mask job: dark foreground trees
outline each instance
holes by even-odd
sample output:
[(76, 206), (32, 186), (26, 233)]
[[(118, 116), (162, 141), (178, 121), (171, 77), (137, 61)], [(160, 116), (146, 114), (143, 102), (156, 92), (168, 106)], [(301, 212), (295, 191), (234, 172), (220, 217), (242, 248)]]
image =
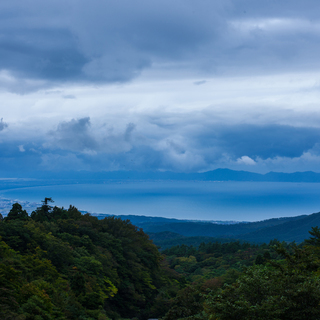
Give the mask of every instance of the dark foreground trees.
[(320, 313), (320, 279), (315, 275), (287, 274), (278, 269), (276, 269), (266, 266), (255, 266), (250, 268), (237, 280), (235, 284), (228, 286), (213, 296), (209, 295), (205, 303), (205, 310), (209, 319), (226, 319), (230, 320), (237, 319), (291, 319), (319, 319)]
[[(237, 242), (227, 244), (211, 243), (202, 245), (198, 248), (182, 246), (167, 250), (167, 260), (163, 258), (146, 234), (128, 221), (111, 217), (100, 220), (87, 214), (83, 215), (73, 205), (68, 209), (51, 207), (49, 198), (29, 216), (19, 204), (15, 204), (6, 218), (0, 220), (0, 319), (11, 320), (81, 320), (136, 319), (161, 318), (165, 320), (191, 320), (310, 319), (320, 319), (320, 228), (312, 228), (310, 239), (300, 246), (281, 244), (276, 241), (260, 246)], [(269, 248), (275, 246), (274, 251)]]
[(96, 319), (100, 320), (130, 318), (147, 319), (152, 305), (164, 281), (172, 281), (160, 271), (161, 257), (156, 247), (144, 232), (127, 221), (111, 217), (100, 220), (88, 214), (83, 215), (72, 205), (68, 210), (49, 206), (50, 199), (46, 199), (41, 207), (34, 211), (30, 218), (18, 203), (14, 205), (7, 218), (0, 222), (0, 319), (32, 320), (71, 319), (83, 320)]
[(307, 319), (313, 320), (320, 319), (320, 230), (316, 227), (310, 232), (313, 237), (300, 246), (292, 244), (289, 249), (285, 249), (282, 245), (278, 244), (276, 250), (281, 255), (283, 259), (279, 260), (270, 260), (267, 262), (248, 267), (233, 284), (226, 284), (223, 288), (216, 290), (212, 290), (203, 296), (204, 301), (201, 310), (189, 317), (181, 317), (181, 319), (216, 320), (246, 320), (263, 319), (267, 320), (271, 319), (282, 320)]

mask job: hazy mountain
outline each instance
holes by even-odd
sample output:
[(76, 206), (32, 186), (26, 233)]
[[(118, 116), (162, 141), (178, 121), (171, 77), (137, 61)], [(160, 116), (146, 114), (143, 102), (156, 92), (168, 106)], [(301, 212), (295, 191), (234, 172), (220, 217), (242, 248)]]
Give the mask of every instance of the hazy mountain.
[[(300, 242), (309, 237), (309, 232), (312, 227), (320, 225), (320, 212), (309, 215), (303, 215), (294, 217), (276, 218), (255, 222), (211, 222), (170, 219), (158, 217), (132, 216), (117, 216), (123, 219), (128, 219), (135, 225), (148, 233), (153, 241), (164, 248), (173, 245), (180, 244), (197, 245), (202, 242), (217, 241), (235, 239), (254, 242), (268, 242), (274, 239), (290, 242), (294, 241)], [(101, 219), (106, 216), (101, 214), (97, 216)]]
[(292, 242), (294, 241), (299, 243), (306, 239), (310, 237), (309, 231), (313, 228), (311, 227), (320, 226), (320, 212), (305, 216), (301, 216), (301, 219), (296, 219), (284, 222), (285, 223), (264, 228), (261, 230), (242, 235), (238, 238), (249, 241), (260, 242), (268, 242), (273, 239), (277, 239), (280, 241)]
[(98, 183), (102, 180), (187, 180), (210, 181), (254, 181), (277, 182), (320, 182), (320, 173), (312, 172), (312, 171), (288, 173), (278, 172), (271, 172), (264, 174), (255, 173), (246, 171), (238, 171), (227, 169), (216, 169), (216, 170), (199, 173), (183, 173), (167, 171), (163, 172), (157, 171), (148, 171), (144, 172), (136, 171), (105, 171), (101, 172), (83, 171), (67, 171), (59, 173), (42, 172), (40, 171), (27, 174), (22, 178), (34, 178), (48, 180), (52, 180), (56, 183), (61, 179), (64, 183), (68, 180), (70, 184), (85, 180), (86, 183)]
[(184, 221), (173, 223), (169, 223), (145, 226), (144, 231), (148, 233), (151, 232), (161, 232), (168, 231), (180, 234), (184, 236), (196, 236), (219, 237), (238, 237), (241, 235), (284, 224), (286, 222), (300, 220), (306, 216), (296, 216), (298, 217), (281, 218), (275, 219), (277, 218), (256, 222), (242, 222), (234, 224), (224, 224), (205, 222)]

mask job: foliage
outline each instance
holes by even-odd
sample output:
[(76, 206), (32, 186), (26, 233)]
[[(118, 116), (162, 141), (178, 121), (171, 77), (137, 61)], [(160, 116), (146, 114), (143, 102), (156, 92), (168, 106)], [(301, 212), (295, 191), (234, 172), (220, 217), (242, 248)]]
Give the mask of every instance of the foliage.
[(57, 319), (114, 319), (138, 317), (145, 320), (164, 283), (170, 284), (172, 280), (160, 268), (161, 257), (157, 249), (142, 230), (134, 226), (128, 221), (110, 217), (100, 220), (87, 214), (83, 215), (72, 205), (68, 210), (50, 206), (51, 198), (45, 198), (42, 206), (36, 209), (29, 217), (19, 204), (14, 204), (7, 218), (0, 222), (0, 319), (46, 320)]
[[(313, 228), (311, 232), (312, 237), (300, 246), (293, 244), (288, 245), (273, 241), (268, 246), (275, 245), (274, 251), (261, 252), (256, 256), (254, 264), (244, 269), (242, 273), (234, 269), (229, 268), (223, 276), (207, 280), (212, 285), (200, 287), (201, 280), (190, 285), (189, 290), (181, 290), (173, 300), (169, 310), (163, 320), (179, 319), (190, 320), (202, 320), (213, 319), (217, 320), (248, 319), (277, 319), (281, 320), (298, 319), (320, 319), (320, 313), (320, 232), (319, 228)], [(194, 292), (190, 296), (188, 292)]]
[(320, 229), (316, 226), (310, 231), (311, 237), (301, 245), (281, 243), (276, 240), (260, 245), (236, 241), (223, 243), (219, 242), (200, 243), (199, 247), (183, 244), (163, 250), (163, 257), (146, 234), (128, 221), (110, 216), (100, 220), (88, 214), (81, 214), (73, 205), (66, 209), (51, 206), (52, 198), (45, 198), (42, 205), (29, 216), (20, 204), (14, 204), (8, 216), (0, 221), (0, 319), (13, 320), (84, 320), (137, 319), (160, 318), (167, 320), (281, 319), (320, 319)]
[(215, 292), (225, 284), (233, 284), (237, 279), (243, 269), (254, 264), (258, 256), (261, 256), (263, 265), (270, 259), (275, 259), (279, 256), (273, 249), (274, 244), (279, 242), (273, 241), (268, 245), (258, 245), (236, 241), (226, 243), (216, 242), (202, 243), (197, 247), (184, 245), (184, 244), (169, 248), (163, 251), (165, 255), (165, 260), (171, 268), (186, 279), (187, 283), (187, 287), (181, 288), (176, 295), (171, 298), (167, 304), (168, 310), (163, 318), (164, 320), (187, 319), (207, 319), (204, 315), (204, 304), (208, 291)]
[(14, 220), (16, 219), (21, 220), (27, 220), (28, 218), (28, 214), (25, 209), (24, 211), (19, 203), (14, 203), (16, 204), (13, 204), (12, 208), (5, 219), (5, 221)]
[[(269, 244), (258, 245), (245, 242), (234, 241), (227, 243), (217, 242), (201, 243), (198, 247), (182, 245), (175, 246), (162, 251), (170, 265), (170, 267), (175, 269), (179, 273), (184, 276), (191, 282), (196, 281), (202, 281), (206, 279), (211, 279), (215, 277), (230, 277), (232, 273), (236, 274), (241, 272), (243, 268), (252, 265), (257, 262), (263, 264), (269, 259), (274, 259), (278, 256), (273, 249), (274, 241)], [(228, 281), (225, 278), (223, 282)]]
[(279, 244), (276, 250), (284, 259), (281, 261), (271, 261), (271, 263), (266, 265), (256, 265), (248, 268), (237, 280), (234, 284), (225, 287), (217, 293), (208, 294), (205, 304), (206, 319), (218, 319), (222, 320), (227, 319), (286, 319), (319, 319), (320, 315), (320, 280), (319, 276), (320, 268), (320, 257), (319, 238), (320, 234), (318, 229), (314, 229), (311, 233), (314, 237), (307, 241), (308, 245), (299, 247), (292, 243), (290, 251)]

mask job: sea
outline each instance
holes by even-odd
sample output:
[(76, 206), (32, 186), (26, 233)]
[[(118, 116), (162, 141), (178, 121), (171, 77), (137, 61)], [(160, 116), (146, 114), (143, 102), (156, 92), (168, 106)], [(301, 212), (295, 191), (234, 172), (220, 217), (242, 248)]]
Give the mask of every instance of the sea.
[(72, 205), (83, 211), (95, 214), (101, 213), (113, 215), (137, 215), (152, 216), (181, 219), (219, 221), (257, 221), (274, 218), (311, 214), (320, 211), (320, 183), (270, 182), (201, 181), (127, 181), (123, 180), (119, 181), (109, 180), (97, 183), (88, 183), (64, 181), (50, 181), (50, 185), (43, 181), (8, 181), (0, 180), (0, 212), (6, 213), (13, 202), (19, 202), (30, 212), (40, 205), (42, 200), (46, 197), (51, 197), (54, 201), (53, 205), (67, 208)]

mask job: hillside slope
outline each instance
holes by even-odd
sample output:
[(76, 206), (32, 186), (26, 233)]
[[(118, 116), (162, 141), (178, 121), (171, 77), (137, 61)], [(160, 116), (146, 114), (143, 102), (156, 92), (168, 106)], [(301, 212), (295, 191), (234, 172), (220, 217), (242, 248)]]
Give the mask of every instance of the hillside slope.
[(311, 228), (316, 226), (320, 226), (320, 212), (319, 212), (301, 218), (297, 220), (292, 220), (279, 225), (275, 225), (264, 229), (239, 236), (239, 238), (247, 241), (258, 242), (268, 242), (273, 239), (277, 239), (280, 241), (295, 242), (299, 243), (303, 241), (310, 236), (309, 232)]
[(153, 225), (148, 225), (144, 226), (144, 231), (147, 233), (163, 232), (168, 231), (189, 237), (201, 236), (214, 237), (232, 237), (236, 238), (241, 235), (250, 233), (264, 229), (270, 227), (281, 225), (287, 222), (294, 221), (299, 221), (307, 216), (296, 216), (298, 217), (282, 218), (276, 219), (272, 219), (256, 222), (251, 222), (232, 224), (221, 224), (206, 222), (183, 222), (169, 223)]

